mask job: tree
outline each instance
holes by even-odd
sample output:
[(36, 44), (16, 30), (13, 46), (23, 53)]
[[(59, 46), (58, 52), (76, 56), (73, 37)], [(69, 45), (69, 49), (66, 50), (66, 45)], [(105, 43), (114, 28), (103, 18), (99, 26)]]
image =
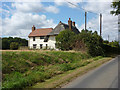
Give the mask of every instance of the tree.
[(92, 32), (87, 30), (88, 31), (82, 30), (80, 34), (79, 33), (79, 38), (83, 38), (82, 39), (84, 42), (86, 46), (87, 50), (87, 51), (91, 56), (95, 56), (104, 55), (104, 50), (102, 48), (103, 38), (102, 40), (101, 36), (98, 35), (96, 31), (93, 33)]
[(111, 14), (118, 15), (120, 14), (120, 1), (118, 0), (118, 2), (112, 2), (111, 8), (112, 6), (114, 9), (115, 10), (111, 11)]
[(71, 50), (73, 45), (75, 36), (76, 34), (70, 30), (66, 29), (67, 30), (61, 31), (58, 35), (57, 37), (56, 35), (56, 44), (57, 48), (59, 48), (61, 50)]
[(17, 50), (19, 46), (20, 45), (16, 42), (12, 42), (10, 45), (10, 49), (15, 50)]
[(18, 42), (19, 46), (28, 46), (28, 40), (16, 37), (15, 38), (11, 37), (5, 37), (3, 38), (2, 39), (2, 49), (10, 49), (10, 46), (11, 42)]

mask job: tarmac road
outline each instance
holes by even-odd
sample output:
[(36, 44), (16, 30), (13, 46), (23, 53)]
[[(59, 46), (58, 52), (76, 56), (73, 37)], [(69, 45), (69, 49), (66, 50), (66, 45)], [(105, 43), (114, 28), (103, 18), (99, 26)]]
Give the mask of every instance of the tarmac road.
[[(68, 84), (61, 88), (118, 88), (118, 84), (119, 86), (118, 81), (118, 60), (119, 62), (118, 57), (117, 57), (112, 60), (93, 70), (88, 72), (89, 73), (84, 74), (84, 75), (77, 78)], [(120, 60), (120, 55), (119, 58)]]

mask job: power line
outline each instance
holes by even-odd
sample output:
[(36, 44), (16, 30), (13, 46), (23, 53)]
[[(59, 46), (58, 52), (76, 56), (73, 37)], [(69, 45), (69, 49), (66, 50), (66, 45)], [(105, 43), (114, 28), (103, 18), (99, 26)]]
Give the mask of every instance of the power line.
[[(97, 15), (99, 14), (88, 10), (86, 10), (83, 8), (77, 5), (73, 4), (73, 3), (66, 0), (65, 0), (66, 2), (74, 6), (79, 8), (80, 9), (84, 10), (85, 12), (94, 13), (92, 14), (97, 14)], [(79, 3), (78, 2), (78, 4), (79, 4)]]
[[(79, 8), (80, 9), (84, 10), (85, 12), (85, 31), (87, 27), (87, 12), (92, 13), (99, 15), (99, 14), (91, 11), (87, 11), (83, 8), (78, 6), (78, 5), (73, 4), (73, 3), (66, 0), (65, 1), (74, 6)], [(100, 12), (100, 36), (103, 36), (101, 35), (102, 33), (102, 14)]]

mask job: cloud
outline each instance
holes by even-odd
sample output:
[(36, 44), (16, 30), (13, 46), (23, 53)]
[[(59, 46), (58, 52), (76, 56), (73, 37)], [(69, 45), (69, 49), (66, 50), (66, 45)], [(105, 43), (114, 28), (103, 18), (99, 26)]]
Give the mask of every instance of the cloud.
[(48, 12), (59, 13), (59, 9), (54, 6), (49, 6), (44, 9)]
[(110, 10), (112, 10), (111, 6), (111, 2), (96, 2), (98, 1), (90, 2), (91, 1), (87, 2), (88, 3), (84, 5), (83, 8), (87, 11), (96, 12), (94, 13), (99, 13), (110, 14)]
[[(31, 31), (32, 26), (34, 25), (38, 28), (48, 28), (55, 27), (56, 24), (53, 21), (53, 19), (47, 19), (46, 15), (42, 14), (43, 15), (39, 15), (39, 12), (46, 12), (57, 13), (60, 11), (54, 6), (46, 6), (46, 7), (42, 5), (39, 1), (39, 3), (25, 3), (21, 2), (23, 3), (13, 3), (11, 7), (9, 6), (4, 6), (9, 10), (3, 9), (4, 12), (1, 12), (5, 14), (5, 18), (4, 18), (0, 21), (2, 21), (2, 36), (11, 36), (15, 37), (15, 36), (19, 37), (23, 37), (26, 38)], [(13, 9), (12, 14), (10, 13), (10, 8), (12, 8)], [(8, 10), (9, 12), (7, 12)], [(6, 16), (7, 15), (9, 16)]]
[(32, 2), (28, 3), (30, 2), (26, 3), (14, 3), (13, 2), (12, 7), (15, 7), (16, 8), (18, 12), (28, 13), (29, 12), (39, 13), (40, 12), (47, 12), (56, 13), (54, 14), (59, 13), (59, 9), (55, 6), (50, 6), (52, 5), (46, 6), (45, 7), (42, 3), (41, 5), (41, 2), (35, 3), (37, 2), (33, 3), (35, 2), (31, 3)]
[(44, 15), (33, 14), (29, 13), (25, 13), (17, 12), (16, 14), (15, 12), (11, 18), (6, 18), (3, 20), (2, 21), (2, 36), (14, 36), (23, 37), (27, 37), (28, 35), (31, 31), (32, 25), (34, 25), (38, 28), (54, 27), (55, 25), (52, 19), (46, 19), (48, 18)]
[(78, 3), (82, 2), (82, 0), (54, 0), (54, 3), (59, 6), (67, 6), (71, 8), (78, 8), (75, 6), (78, 6)]

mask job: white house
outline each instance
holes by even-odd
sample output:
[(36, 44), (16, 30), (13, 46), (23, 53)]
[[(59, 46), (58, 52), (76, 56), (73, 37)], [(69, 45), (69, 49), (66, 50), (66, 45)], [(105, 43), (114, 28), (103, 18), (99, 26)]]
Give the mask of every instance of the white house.
[(34, 25), (33, 24), (32, 31), (29, 35), (29, 37), (28, 35), (29, 39), (28, 44), (29, 48), (34, 49), (45, 49), (43, 48), (50, 49), (56, 49), (56, 42), (55, 37), (62, 31), (66, 29), (67, 29), (71, 30), (77, 34), (79, 33), (79, 30), (76, 28), (75, 23), (74, 21), (73, 23), (69, 17), (68, 24), (63, 23), (60, 21), (58, 25), (53, 29), (54, 28), (46, 28), (36, 29)]

